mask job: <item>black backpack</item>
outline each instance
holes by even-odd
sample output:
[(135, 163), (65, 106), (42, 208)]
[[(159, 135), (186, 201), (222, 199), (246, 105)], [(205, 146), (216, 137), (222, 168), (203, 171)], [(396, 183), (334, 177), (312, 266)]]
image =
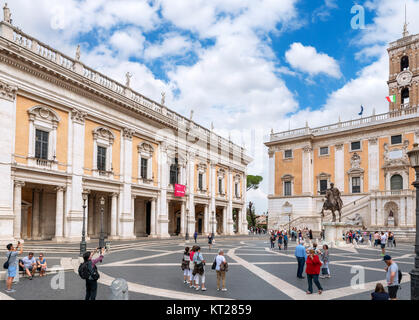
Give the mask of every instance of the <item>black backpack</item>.
[(94, 281), (98, 280), (100, 276), (97, 270), (97, 268), (95, 265), (93, 268), (93, 274), (89, 269), (89, 261), (86, 262), (82, 262), (84, 263), (80, 264), (78, 271), (80, 277), (85, 280), (88, 280), (90, 276), (91, 276)]
[(400, 286), (403, 275), (401, 271), (400, 270), (399, 268), (398, 271), (398, 281)]

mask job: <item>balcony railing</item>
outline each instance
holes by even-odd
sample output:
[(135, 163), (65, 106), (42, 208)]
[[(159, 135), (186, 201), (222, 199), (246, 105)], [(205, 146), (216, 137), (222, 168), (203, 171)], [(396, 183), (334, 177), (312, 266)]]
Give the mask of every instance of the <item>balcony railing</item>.
[(42, 159), (36, 158), (36, 166), (39, 167), (43, 168), (52, 169), (52, 164), (53, 166), (54, 161), (45, 159)]

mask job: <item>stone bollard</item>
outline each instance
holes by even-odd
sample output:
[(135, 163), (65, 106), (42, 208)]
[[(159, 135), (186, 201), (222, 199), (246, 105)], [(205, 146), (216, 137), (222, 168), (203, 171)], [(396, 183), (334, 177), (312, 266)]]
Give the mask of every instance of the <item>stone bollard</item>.
[(129, 296), (128, 285), (126, 281), (126, 280), (119, 278), (113, 281), (111, 285), (111, 292), (112, 290), (111, 296), (111, 300), (129, 300)]

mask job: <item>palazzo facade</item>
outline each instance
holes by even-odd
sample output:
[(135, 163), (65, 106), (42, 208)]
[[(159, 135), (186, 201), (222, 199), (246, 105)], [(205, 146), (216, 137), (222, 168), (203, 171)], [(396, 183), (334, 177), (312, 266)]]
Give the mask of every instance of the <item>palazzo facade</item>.
[[(388, 83), (390, 96), (395, 96), (395, 101), (390, 103), (389, 112), (349, 121), (341, 122), (317, 128), (311, 128), (307, 125), (303, 128), (271, 134), (270, 140), (264, 144), (269, 147), (269, 228), (296, 226), (307, 227), (320, 232), (322, 219), (320, 214), (324, 200), (324, 194), (332, 181), (341, 192), (343, 203), (343, 221), (361, 218), (364, 227), (372, 231), (390, 229), (397, 232), (400, 237), (414, 238), (415, 228), (415, 195), (412, 183), (415, 179), (414, 170), (410, 167), (407, 152), (413, 148), (413, 144), (419, 142), (419, 35), (408, 35), (406, 28), (402, 38), (390, 44), (388, 48), (390, 71)], [(330, 214), (323, 219), (330, 221)]]
[[(66, 241), (80, 241), (84, 218), (88, 238), (99, 238), (102, 209), (105, 234), (108, 239), (132, 239), (145, 236), (163, 238), (197, 232), (203, 234), (214, 233), (230, 235), (247, 233), (246, 204), (246, 169), (251, 160), (243, 148), (167, 108), (163, 101), (158, 103), (132, 90), (129, 85), (129, 74), (125, 86), (82, 64), (79, 50), (74, 60), (30, 36), (11, 24), (10, 14), (6, 14), (0, 25), (0, 174), (2, 189), (0, 196), (0, 242), (20, 239)], [(183, 197), (175, 196), (175, 185), (182, 185), (187, 188)], [(83, 193), (87, 194), (87, 199), (83, 200)]]

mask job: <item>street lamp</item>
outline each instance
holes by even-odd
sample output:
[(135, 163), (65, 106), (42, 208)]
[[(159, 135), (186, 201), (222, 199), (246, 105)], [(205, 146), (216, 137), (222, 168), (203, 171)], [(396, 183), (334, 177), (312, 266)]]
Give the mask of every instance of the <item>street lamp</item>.
[(101, 220), (100, 218), (101, 223), (100, 230), (99, 247), (101, 248), (105, 248), (104, 232), (103, 228), (104, 228), (103, 224), (103, 220), (105, 199), (103, 196), (100, 199), (100, 204)]
[(291, 232), (291, 213), (288, 213), (289, 221), (289, 225), (288, 236), (290, 236)]
[(85, 236), (86, 234), (85, 226), (86, 206), (87, 208), (86, 202), (88, 199), (88, 192), (84, 192), (82, 193), (83, 203), (83, 222), (82, 235), (82, 239), (80, 245), (80, 256), (84, 256), (83, 255), (87, 250), (87, 245)]
[(411, 300), (419, 300), (419, 148), (417, 143), (415, 143), (412, 150), (406, 153), (409, 157), (410, 165), (415, 169), (416, 179), (412, 184), (416, 189), (416, 227), (415, 250), (416, 255), (415, 260), (414, 269), (410, 272), (411, 280)]
[(189, 220), (188, 222), (189, 218), (189, 210), (187, 207), (186, 212), (186, 227), (185, 240), (189, 240)]

